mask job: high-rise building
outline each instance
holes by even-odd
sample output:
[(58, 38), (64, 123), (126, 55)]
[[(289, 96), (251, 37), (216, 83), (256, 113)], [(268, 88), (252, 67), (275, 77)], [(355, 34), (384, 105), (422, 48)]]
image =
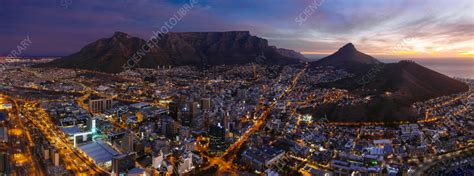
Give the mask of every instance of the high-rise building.
[(201, 106), (203, 110), (209, 110), (211, 105), (211, 101), (210, 98), (202, 98), (200, 104), (201, 102)]
[(218, 123), (213, 125), (210, 127), (209, 135), (210, 139), (210, 144), (209, 146), (211, 150), (211, 152), (217, 153), (224, 150), (225, 148), (225, 128), (220, 124), (222, 123)]
[(8, 143), (8, 131), (7, 127), (0, 127), (0, 143)]
[(107, 109), (113, 108), (111, 107), (113, 106), (112, 101), (114, 100), (110, 99), (89, 99), (89, 108), (91, 112), (96, 113), (104, 112)]
[(197, 116), (199, 113), (199, 103), (197, 102), (192, 102), (191, 105), (191, 112), (192, 118), (198, 117)]
[(183, 105), (180, 109), (180, 112), (178, 112), (178, 119), (181, 121), (182, 125), (186, 126), (190, 126), (192, 122), (193, 117), (192, 112), (192, 102), (188, 102), (184, 104)]
[(170, 102), (169, 105), (169, 114), (172, 118), (176, 120), (178, 118), (179, 104), (178, 102)]
[(133, 135), (131, 132), (127, 132), (123, 137), (122, 139), (122, 143), (121, 147), (123, 150), (124, 151), (128, 153), (128, 152), (132, 152), (134, 150), (133, 147), (134, 142)]
[(120, 155), (113, 157), (112, 162), (112, 171), (113, 175), (119, 175), (126, 174), (129, 170), (134, 168), (135, 167), (135, 163), (136, 153), (132, 152), (130, 153), (128, 153)]
[(10, 163), (11, 165), (9, 158), (9, 154), (5, 152), (0, 152), (0, 174), (3, 175), (10, 175)]
[(169, 138), (173, 138), (175, 134), (175, 122), (172, 118), (168, 117), (163, 117), (161, 121), (161, 133), (165, 135), (165, 136)]
[(183, 112), (177, 113), (180, 115), (178, 115), (181, 122), (181, 125), (186, 126), (190, 126), (192, 122), (193, 117), (192, 116), (191, 112), (189, 111), (187, 112)]
[(164, 158), (164, 155), (161, 149), (159, 149), (161, 150), (157, 153), (153, 155), (152, 162), (152, 167), (156, 169), (160, 169), (162, 166)]
[(203, 121), (204, 128), (208, 129), (210, 125), (211, 119), (210, 121), (210, 116), (208, 112), (206, 112), (203, 114), (203, 118), (204, 122)]
[(54, 165), (55, 166), (59, 166), (60, 164), (60, 156), (58, 151), (54, 149), (53, 149), (51, 153), (49, 154), (51, 154), (51, 158)]
[(187, 154), (183, 154), (181, 161), (179, 164), (178, 169), (178, 174), (181, 175), (188, 173), (194, 169), (192, 158), (192, 153), (190, 152), (185, 153)]
[(49, 160), (50, 156), (50, 149), (48, 148), (43, 148), (42, 151), (44, 161), (45, 160)]
[(221, 124), (222, 122), (223, 127), (227, 130), (229, 129), (230, 119), (230, 115), (229, 111), (226, 111), (223, 116), (222, 120)]
[(95, 134), (97, 133), (96, 120), (95, 118), (89, 118), (87, 121), (87, 127), (88, 131), (93, 132), (91, 133)]

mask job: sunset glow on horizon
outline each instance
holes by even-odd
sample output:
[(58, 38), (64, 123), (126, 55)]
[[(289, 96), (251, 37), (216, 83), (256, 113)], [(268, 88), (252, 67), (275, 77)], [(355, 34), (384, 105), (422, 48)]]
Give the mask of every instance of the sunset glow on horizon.
[[(234, 31), (249, 31), (253, 35), (267, 39), (269, 44), (298, 51), (304, 54), (331, 54), (346, 43), (352, 42), (359, 50), (369, 54), (404, 56), (443, 57), (473, 57), (474, 44), (474, 1), (470, 0), (404, 0), (391, 1), (369, 0), (304, 0), (300, 1), (280, 0), (275, 1), (265, 0), (260, 1), (246, 0), (235, 2), (227, 1), (199, 0), (195, 8), (173, 28), (171, 32)], [(179, 8), (187, 1), (183, 0), (151, 1), (142, 0), (134, 1), (74, 1), (65, 8), (59, 3), (36, 0), (32, 1), (21, 0), (0, 2), (0, 17), (2, 21), (0, 33), (3, 42), (0, 45), (0, 56), (4, 56), (15, 47), (10, 43), (17, 43), (29, 35), (34, 43), (23, 55), (61, 56), (72, 54), (83, 46), (100, 38), (109, 37), (116, 31), (121, 31), (137, 37), (148, 38), (154, 30), (164, 23)]]
[(465, 56), (474, 57), (474, 51), (467, 51), (469, 52), (464, 52), (460, 53), (461, 56)]

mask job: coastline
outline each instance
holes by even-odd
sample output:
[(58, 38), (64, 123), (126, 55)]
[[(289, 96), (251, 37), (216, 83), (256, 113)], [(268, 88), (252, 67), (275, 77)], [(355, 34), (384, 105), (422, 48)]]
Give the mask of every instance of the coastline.
[[(403, 60), (412, 60), (421, 65), (438, 72), (447, 75), (451, 77), (469, 79), (474, 79), (474, 58), (469, 57), (449, 58), (409, 58), (411, 59), (406, 58), (402, 58), (396, 59), (397, 58), (379, 57), (375, 57), (385, 63), (392, 63), (397, 62)], [(322, 58), (326, 55), (304, 55), (312, 61), (314, 61)]]

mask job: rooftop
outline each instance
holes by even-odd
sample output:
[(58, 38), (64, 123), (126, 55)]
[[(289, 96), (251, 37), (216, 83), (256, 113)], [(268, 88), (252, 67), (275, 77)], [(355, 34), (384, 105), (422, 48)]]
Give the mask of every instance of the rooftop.
[(247, 150), (244, 155), (244, 156), (248, 156), (262, 161), (266, 161), (271, 159), (282, 153), (284, 153), (284, 150), (271, 146), (264, 146), (260, 148), (259, 149)]
[(119, 154), (107, 144), (101, 141), (96, 141), (91, 143), (80, 146), (79, 148), (83, 151), (97, 163), (104, 163), (111, 162), (113, 157)]
[(62, 131), (70, 136), (75, 135), (73, 134), (81, 133), (81, 129), (80, 128), (76, 126), (71, 126), (73, 127), (65, 127), (61, 128)]

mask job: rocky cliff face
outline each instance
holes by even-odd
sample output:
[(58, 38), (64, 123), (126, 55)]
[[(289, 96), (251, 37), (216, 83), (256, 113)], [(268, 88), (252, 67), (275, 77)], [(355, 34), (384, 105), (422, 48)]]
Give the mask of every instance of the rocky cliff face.
[[(203, 65), (244, 64), (252, 62), (259, 56), (265, 56), (264, 64), (288, 64), (297, 63), (299, 59), (289, 57), (278, 53), (275, 48), (268, 46), (268, 41), (259, 37), (253, 36), (247, 31), (232, 31), (228, 32), (199, 32), (169, 33), (163, 36), (159, 42), (157, 48), (152, 48), (136, 65), (136, 67), (154, 68), (160, 65)], [(109, 72), (119, 72), (123, 70), (123, 66), (135, 52), (139, 51), (146, 41), (121, 32), (116, 32), (112, 37), (99, 40), (86, 46), (77, 53), (40, 66), (88, 69)]]
[(170, 33), (164, 37), (160, 44), (161, 48), (165, 50), (169, 53), (170, 57), (177, 61), (175, 64), (181, 65), (182, 64), (200, 64), (202, 63), (211, 65), (232, 64), (242, 64), (250, 62), (260, 53), (264, 53), (268, 46), (267, 40), (258, 37), (252, 36), (246, 31), (234, 31), (232, 32), (201, 32), (179, 33)]

